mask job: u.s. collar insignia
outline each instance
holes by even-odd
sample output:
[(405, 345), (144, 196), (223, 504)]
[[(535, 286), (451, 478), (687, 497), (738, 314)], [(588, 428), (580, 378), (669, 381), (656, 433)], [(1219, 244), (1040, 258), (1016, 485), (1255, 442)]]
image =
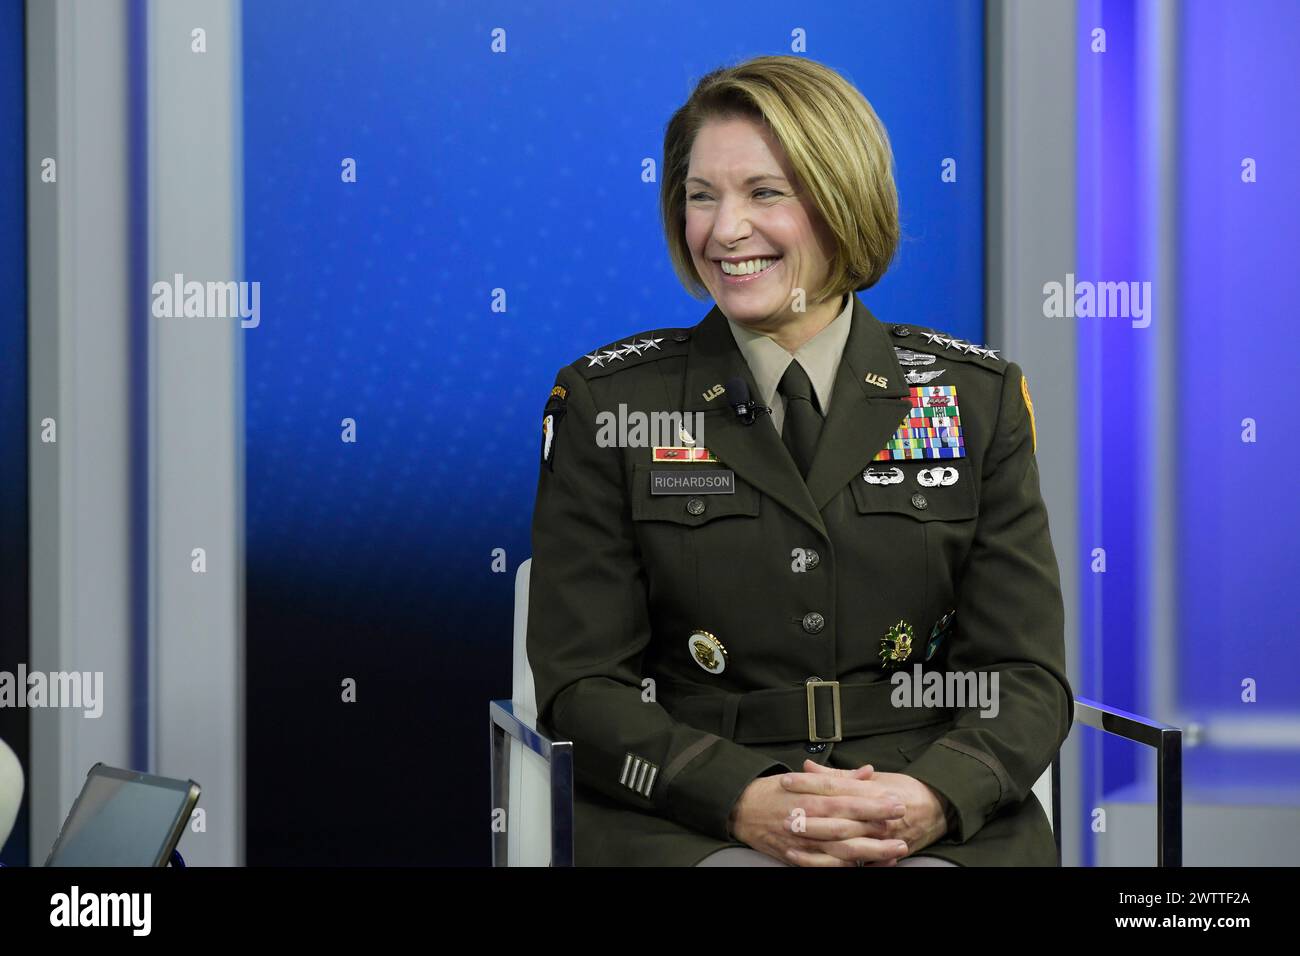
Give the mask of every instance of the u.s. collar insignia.
[(881, 643), (880, 655), (883, 668), (890, 669), (897, 668), (909, 658), (912, 652), (913, 642), (915, 636), (913, 626), (900, 619), (895, 625), (891, 626)]
[(711, 633), (701, 630), (694, 630), (688, 639), (688, 647), (695, 661), (708, 672), (715, 675), (722, 673), (725, 669), (727, 653), (720, 641)]

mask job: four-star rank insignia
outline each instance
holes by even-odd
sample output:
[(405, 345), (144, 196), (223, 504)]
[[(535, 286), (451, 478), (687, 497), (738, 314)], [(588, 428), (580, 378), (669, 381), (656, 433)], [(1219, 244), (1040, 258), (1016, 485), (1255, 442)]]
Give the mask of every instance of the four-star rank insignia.
[(912, 625), (900, 619), (895, 625), (891, 626), (881, 642), (880, 655), (883, 669), (893, 669), (902, 665), (910, 656), (912, 652), (915, 635)]
[(565, 387), (557, 384), (553, 387), (543, 412), (542, 429), (542, 462), (548, 469), (553, 471), (558, 426), (564, 415), (567, 407), (567, 391)]

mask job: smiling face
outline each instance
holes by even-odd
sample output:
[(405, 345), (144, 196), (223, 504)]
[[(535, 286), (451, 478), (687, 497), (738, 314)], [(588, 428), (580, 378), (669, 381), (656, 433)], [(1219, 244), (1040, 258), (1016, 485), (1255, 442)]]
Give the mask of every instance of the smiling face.
[[(838, 296), (817, 305), (810, 298), (825, 282), (835, 249), (833, 236), (812, 204), (800, 191), (793, 171), (779, 142), (761, 125), (747, 118), (731, 118), (705, 123), (693, 141), (685, 188), (685, 238), (697, 271), (722, 312), (734, 322), (774, 336), (786, 346), (815, 334), (837, 315), (842, 301)], [(794, 312), (796, 288), (806, 290), (806, 312)]]

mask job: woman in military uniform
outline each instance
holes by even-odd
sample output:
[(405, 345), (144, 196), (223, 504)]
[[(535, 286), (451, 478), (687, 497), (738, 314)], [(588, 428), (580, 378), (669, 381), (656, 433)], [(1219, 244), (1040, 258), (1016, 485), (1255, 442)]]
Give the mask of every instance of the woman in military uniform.
[[(691, 293), (716, 302), (698, 326), (643, 331), (594, 349), (560, 370), (543, 412), (542, 462), (534, 517), (528, 648), (542, 726), (575, 744), (575, 854), (578, 865), (1055, 865), (1051, 828), (1031, 789), (1071, 728), (1072, 696), (1065, 672), (1060, 580), (1039, 485), (1032, 406), (1022, 370), (997, 352), (894, 317), (878, 321), (855, 294), (880, 280), (898, 245), (898, 212), (888, 136), (866, 99), (836, 72), (806, 59), (774, 55), (713, 72), (703, 79), (666, 128), (661, 208), (672, 265)], [(668, 435), (632, 425), (671, 422)]]

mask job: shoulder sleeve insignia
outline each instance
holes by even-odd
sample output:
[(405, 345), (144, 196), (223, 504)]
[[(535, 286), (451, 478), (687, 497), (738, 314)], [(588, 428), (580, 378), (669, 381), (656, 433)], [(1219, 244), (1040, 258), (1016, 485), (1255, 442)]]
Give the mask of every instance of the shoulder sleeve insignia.
[(1030, 419), (1033, 449), (1036, 454), (1036, 426), (1034, 412), (1026, 377), (1022, 374), (1021, 383), (1021, 391)]
[(552, 389), (543, 412), (542, 427), (542, 464), (553, 471), (553, 466), (556, 444), (558, 426), (565, 413), (567, 406), (567, 390), (564, 386), (556, 384)]

